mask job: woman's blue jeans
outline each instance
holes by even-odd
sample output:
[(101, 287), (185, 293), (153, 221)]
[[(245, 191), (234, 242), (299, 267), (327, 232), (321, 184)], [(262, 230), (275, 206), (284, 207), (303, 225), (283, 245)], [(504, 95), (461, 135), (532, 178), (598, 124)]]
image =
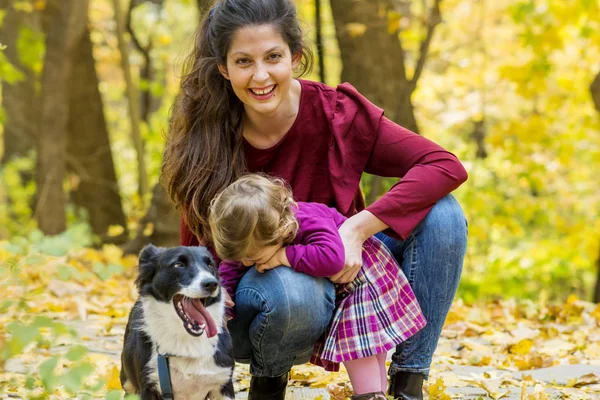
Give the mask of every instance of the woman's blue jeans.
[[(236, 318), (228, 323), (233, 340), (236, 361), (250, 364), (250, 371), (253, 376), (279, 376), (289, 371), (292, 366), (308, 362), (314, 344), (329, 324), (334, 306), (335, 292), (333, 284), (325, 278), (317, 278), (295, 272), (291, 268), (279, 267), (260, 275), (254, 268), (250, 269), (241, 280), (236, 293)], [(389, 374), (393, 375), (399, 371), (421, 372), (427, 377), (434, 352), (446, 317), (458, 287), (467, 243), (467, 225), (462, 209), (451, 194), (439, 201), (424, 219), (404, 241), (397, 240), (380, 233), (376, 236), (385, 243), (398, 261), (407, 277), (420, 304), (427, 321), (426, 327), (414, 336), (397, 347), (393, 356)]]

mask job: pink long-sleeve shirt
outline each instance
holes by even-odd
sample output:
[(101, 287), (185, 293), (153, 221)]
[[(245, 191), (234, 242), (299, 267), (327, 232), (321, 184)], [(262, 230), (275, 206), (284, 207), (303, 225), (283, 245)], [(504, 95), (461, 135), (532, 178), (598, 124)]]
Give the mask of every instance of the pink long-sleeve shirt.
[[(345, 262), (345, 256), (344, 247), (338, 229), (346, 219), (338, 211), (323, 204), (298, 202), (298, 206), (295, 210), (295, 215), (298, 221), (299, 228), (293, 241), (285, 247), (286, 256), (293, 270), (317, 277), (328, 277), (334, 275), (342, 270)], [(224, 260), (220, 263), (219, 272), (222, 286), (226, 289), (231, 298), (235, 301), (235, 293), (240, 280), (245, 273), (250, 267), (246, 267), (240, 262)]]

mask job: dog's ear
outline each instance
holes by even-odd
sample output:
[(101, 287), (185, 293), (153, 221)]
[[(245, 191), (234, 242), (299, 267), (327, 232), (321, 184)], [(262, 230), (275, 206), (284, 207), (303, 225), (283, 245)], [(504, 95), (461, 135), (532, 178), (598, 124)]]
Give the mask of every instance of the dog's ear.
[(157, 247), (151, 244), (149, 244), (144, 247), (140, 253), (139, 258), (139, 264), (141, 265), (146, 263), (149, 262), (157, 257), (162, 251)]
[(163, 251), (150, 243), (142, 249), (139, 256), (138, 273), (135, 283), (141, 293), (144, 285), (151, 283), (159, 266), (158, 261), (158, 257)]

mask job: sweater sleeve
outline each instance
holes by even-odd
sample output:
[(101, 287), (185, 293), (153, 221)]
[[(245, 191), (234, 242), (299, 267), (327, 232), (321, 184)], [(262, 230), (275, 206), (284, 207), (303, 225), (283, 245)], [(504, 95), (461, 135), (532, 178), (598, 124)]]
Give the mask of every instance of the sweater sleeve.
[(241, 263), (228, 260), (223, 260), (219, 265), (219, 273), (221, 284), (227, 291), (231, 299), (235, 302), (235, 294), (239, 283), (244, 274), (247, 272), (248, 268)]
[(293, 244), (286, 246), (286, 255), (291, 266), (295, 271), (318, 277), (328, 277), (337, 273), (343, 269), (345, 258), (344, 248), (335, 222), (333, 218), (323, 217), (309, 217), (300, 221), (300, 229), (297, 237)]
[(467, 180), (467, 173), (457, 157), (433, 142), (394, 123), (382, 116), (373, 149), (365, 168), (365, 172), (385, 177), (401, 177), (400, 181), (393, 186), (390, 191), (366, 208), (386, 224), (402, 238), (405, 239), (440, 199), (454, 190)]

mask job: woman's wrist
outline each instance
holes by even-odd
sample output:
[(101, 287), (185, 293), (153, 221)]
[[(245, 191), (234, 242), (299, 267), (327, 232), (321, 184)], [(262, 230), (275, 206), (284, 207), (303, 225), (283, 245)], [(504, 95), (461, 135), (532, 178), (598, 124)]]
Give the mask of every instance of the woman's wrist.
[(362, 210), (362, 211), (349, 218), (342, 226), (343, 227), (354, 234), (359, 239), (364, 242), (370, 237), (390, 227), (370, 212), (366, 210)]

